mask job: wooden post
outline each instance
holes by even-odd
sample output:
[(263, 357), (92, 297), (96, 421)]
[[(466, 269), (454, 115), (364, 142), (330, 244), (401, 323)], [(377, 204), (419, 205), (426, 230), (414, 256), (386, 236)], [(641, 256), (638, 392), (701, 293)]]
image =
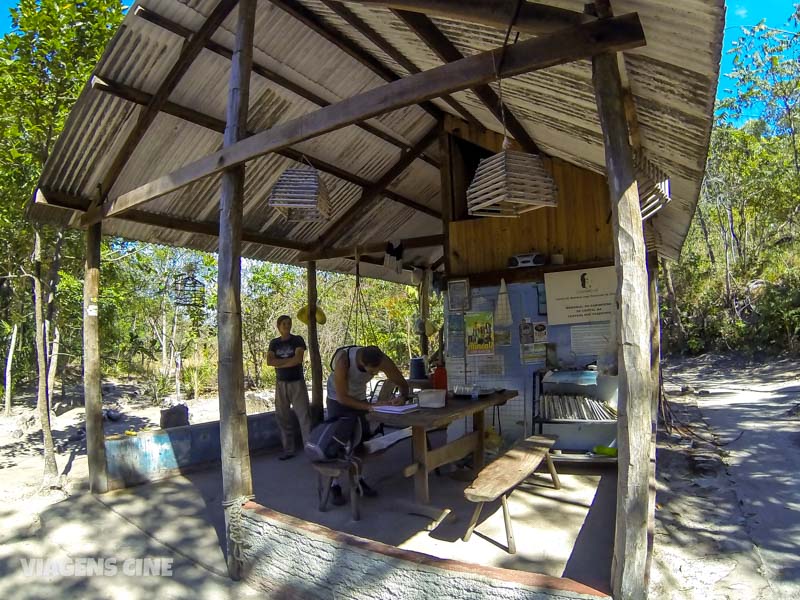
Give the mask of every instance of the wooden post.
[(650, 362), (651, 384), (652, 389), (651, 398), (651, 432), (649, 482), (647, 556), (645, 571), (645, 585), (649, 588), (655, 529), (656, 480), (658, 411), (661, 387), (660, 358), (660, 318), (657, 280), (659, 265), (657, 252), (650, 252), (647, 257), (647, 271), (649, 283), (649, 295), (651, 358)]
[(89, 226), (86, 232), (86, 243), (83, 328), (84, 336), (84, 385), (86, 436), (90, 492), (97, 494), (108, 492), (108, 478), (103, 425), (99, 333), (99, 296), (101, 233), (101, 223)]
[(419, 314), (422, 321), (422, 329), (420, 335), (420, 347), (422, 356), (428, 356), (429, 352), (429, 339), (425, 328), (425, 324), (428, 320), (430, 316), (430, 303), (429, 269), (423, 270), (423, 278), (419, 288)]
[(624, 106), (622, 86), (616, 57), (610, 53), (593, 57), (593, 80), (598, 111), (603, 132), (614, 236), (614, 246), (618, 283), (617, 291), (619, 344), (618, 477), (615, 541), (611, 580), (614, 599), (618, 600), (647, 598), (646, 571), (651, 426), (650, 341), (647, 273), (645, 265), (645, 248), (638, 191)]
[(323, 375), (318, 336), (318, 330), (316, 317), (317, 303), (317, 291), (316, 262), (310, 260), (307, 264), (308, 320), (308, 344), (311, 367), (312, 383), (311, 411), (312, 425), (320, 423), (324, 418), (322, 377)]
[(452, 189), (451, 146), (452, 142), (450, 134), (441, 129), (439, 136), (439, 147), (441, 164), (440, 171), (440, 183), (442, 222), (442, 230), (444, 235), (443, 246), (443, 255), (446, 275), (450, 275), (450, 249), (449, 236), (450, 222), (452, 219)]
[[(236, 558), (237, 549), (231, 533), (236, 526), (239, 499), (252, 495), (253, 491), (249, 451), (246, 406), (244, 397), (241, 308), (240, 294), (241, 282), (241, 244), (244, 182), (245, 172), (243, 164), (223, 172), (221, 186), (218, 274), (218, 373), (223, 500), (225, 508), (228, 571), (233, 580), (241, 579), (241, 566)], [(232, 146), (245, 135), (249, 92), (256, 0), (242, 0), (238, 7), (236, 38), (229, 88), (224, 147)]]

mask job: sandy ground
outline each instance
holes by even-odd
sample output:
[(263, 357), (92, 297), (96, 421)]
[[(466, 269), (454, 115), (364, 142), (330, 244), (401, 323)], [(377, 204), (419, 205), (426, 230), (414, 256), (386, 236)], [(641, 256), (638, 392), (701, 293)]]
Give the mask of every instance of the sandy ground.
[[(800, 472), (800, 409), (800, 368), (790, 359), (756, 363), (724, 357), (703, 357), (664, 364), (664, 382), (676, 428), (659, 436), (656, 526), (650, 597), (658, 599), (748, 600), (800, 598), (800, 489), (795, 473)], [(37, 429), (32, 393), (17, 395), (12, 418), (0, 418), (0, 597), (47, 598), (46, 590), (19, 576), (19, 556), (74, 556), (91, 550), (95, 529), (85, 527), (85, 514), (101, 529), (122, 537), (119, 556), (171, 555), (186, 576), (138, 580), (135, 587), (125, 578), (92, 578), (79, 584), (71, 580), (55, 587), (60, 598), (144, 598), (149, 596), (214, 598), (249, 597), (253, 591), (224, 577), (224, 565), (204, 564), (202, 547), (185, 554), (175, 554), (166, 540), (151, 539), (86, 492), (86, 463), (82, 408), (69, 408), (53, 419), (53, 430), (67, 493), (38, 494), (41, 477), (41, 436)], [(104, 403), (123, 412), (123, 420), (107, 424), (108, 434), (158, 425), (159, 413), (131, 381), (104, 382)], [(217, 419), (217, 398), (213, 397), (189, 402), (191, 423)], [(250, 399), (264, 410), (271, 404), (268, 394)], [(192, 507), (183, 507), (190, 514), (203, 515)], [(67, 395), (80, 397), (80, 388), (73, 389)]]
[(800, 424), (797, 417), (800, 404), (800, 368), (795, 360), (787, 358), (754, 363), (737, 358), (707, 356), (665, 364), (664, 375), (665, 387), (676, 422), (688, 424), (669, 435), (662, 433), (658, 457), (658, 506), (651, 597), (661, 599), (748, 599), (800, 599), (800, 484), (796, 478), (800, 468)]

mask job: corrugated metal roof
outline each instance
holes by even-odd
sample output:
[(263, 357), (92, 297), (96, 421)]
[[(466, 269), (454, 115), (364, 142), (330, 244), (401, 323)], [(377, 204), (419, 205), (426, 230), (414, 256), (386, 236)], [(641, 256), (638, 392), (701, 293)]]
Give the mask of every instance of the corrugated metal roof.
[[(624, 56), (637, 109), (643, 148), (651, 160), (671, 176), (673, 200), (652, 220), (661, 254), (677, 257), (693, 214), (704, 169), (719, 65), (724, 12), (723, 0), (614, 0), (615, 14), (639, 12), (648, 44)], [(544, 152), (598, 172), (604, 172), (604, 152), (588, 61), (580, 61), (505, 80), (502, 87), (503, 99)], [(253, 60), (331, 103), (384, 84), (385, 80), (269, 1), (258, 3)], [(78, 100), (41, 177), (40, 189), (84, 204), (95, 197), (101, 181), (142, 108), (87, 86)], [(218, 1), (140, 0), (130, 10), (94, 72), (98, 77), (153, 94), (179, 55), (184, 38), (135, 15), (138, 5), (196, 32)], [(131, 156), (108, 196), (112, 198), (221, 148), (222, 134), (161, 112)], [(398, 147), (352, 125), (298, 145), (294, 149), (370, 181), (376, 181), (401, 156)], [(270, 154), (247, 163), (245, 228), (296, 242), (314, 242), (328, 223), (287, 223), (266, 205), (268, 191), (292, 159)], [(390, 200), (375, 202), (340, 240), (342, 245), (441, 233), (441, 221)], [(204, 49), (171, 95), (169, 101), (224, 121), (230, 60)], [(260, 131), (316, 110), (315, 104), (254, 73), (252, 78), (248, 130)], [(435, 54), (387, 8), (348, 2), (347, 7), (423, 71), (442, 64)], [(217, 221), (219, 177), (210, 177), (139, 207), (145, 211), (203, 222)], [(439, 170), (423, 160), (417, 160), (389, 186), (392, 191), (439, 211)], [(113, 219), (104, 224), (104, 232), (136, 239), (215, 250), (216, 238)], [(501, 45), (505, 31), (437, 17), (433, 21), (463, 54), (469, 55)], [(412, 145), (436, 123), (421, 107), (413, 106), (370, 120), (372, 125)], [(396, 74), (406, 75), (405, 69), (318, 0), (302, 0), (302, 5)], [(322, 176), (330, 191), (334, 220), (359, 198), (361, 187), (326, 174)], [(452, 95), (489, 129), (502, 131), (502, 125), (469, 90)], [(297, 261), (297, 251), (245, 243), (244, 256), (284, 262)], [(78, 219), (44, 202), (30, 206), (32, 218), (75, 225)], [(213, 41), (229, 49), (234, 46), (235, 10), (213, 36)], [(584, 0), (549, 0), (544, 3), (581, 12)], [(349, 260), (324, 261), (323, 267), (350, 270)], [(439, 250), (416, 251), (418, 260), (436, 259)], [(437, 100), (443, 111), (455, 111)], [(435, 144), (426, 154), (436, 157)]]

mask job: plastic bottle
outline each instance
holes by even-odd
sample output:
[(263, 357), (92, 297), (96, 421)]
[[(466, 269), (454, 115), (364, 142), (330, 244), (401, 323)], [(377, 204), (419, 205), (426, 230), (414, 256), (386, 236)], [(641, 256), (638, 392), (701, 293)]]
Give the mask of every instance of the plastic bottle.
[(471, 399), (474, 400), (478, 400), (479, 396), (479, 392), (477, 384), (473, 384), (471, 390)]
[(432, 384), (434, 389), (447, 389), (448, 385), (447, 376), (447, 372), (444, 366), (436, 366), (433, 372), (432, 377)]

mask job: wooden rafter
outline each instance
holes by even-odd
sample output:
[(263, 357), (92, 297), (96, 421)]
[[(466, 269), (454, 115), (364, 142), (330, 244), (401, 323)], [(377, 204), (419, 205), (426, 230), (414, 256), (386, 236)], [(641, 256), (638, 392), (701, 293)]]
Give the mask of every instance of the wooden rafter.
[[(254, 61), (252, 67), (253, 72), (263, 78), (319, 107), (325, 107), (332, 103), (308, 89), (270, 69)], [(185, 27), (142, 6), (137, 6), (133, 14), (158, 27), (188, 39), (195, 33), (190, 29)], [(411, 145), (375, 126), (365, 122), (354, 124), (359, 128), (397, 147), (405, 150), (410, 149)], [(216, 42), (210, 40), (205, 43), (205, 48), (224, 58), (230, 60), (232, 56), (231, 50)], [(440, 166), (438, 161), (427, 155), (423, 155), (419, 158), (437, 168)]]
[[(372, 42), (411, 74), (422, 72), (413, 62), (381, 35), (348, 8), (336, 0), (320, 0), (323, 4)], [(469, 122), (480, 125), (479, 121), (459, 102), (451, 96), (447, 95), (441, 98)]]
[[(399, 75), (384, 65), (357, 44), (329, 25), (308, 9), (295, 0), (268, 0), (273, 4), (286, 12), (360, 63), (387, 82), (392, 82), (401, 79)], [(418, 105), (437, 121), (442, 120), (443, 112), (433, 104), (427, 101), (422, 101)]]
[(403, 154), (397, 162), (382, 175), (380, 179), (370, 186), (364, 189), (360, 198), (355, 202), (328, 228), (321, 234), (317, 250), (321, 252), (332, 245), (344, 228), (354, 223), (362, 216), (369, 205), (385, 191), (389, 184), (408, 168), (418, 154), (433, 143), (438, 137), (439, 128), (438, 125), (432, 128), (411, 150)]
[[(217, 238), (219, 234), (219, 223), (210, 221), (193, 221), (159, 213), (155, 213), (136, 210), (130, 210), (113, 218), (119, 220), (173, 230), (185, 233), (199, 234)], [(299, 252), (309, 252), (314, 248), (311, 244), (283, 239), (268, 235), (256, 230), (242, 229), (242, 241), (250, 243)], [(76, 197), (59, 191), (41, 189), (36, 192), (50, 205), (74, 211), (85, 212), (91, 204), (89, 199)]]
[[(369, 243), (360, 244), (355, 248), (331, 248), (315, 253), (301, 254), (297, 259), (303, 261), (311, 261), (354, 257), (357, 251), (359, 255), (365, 254), (382, 253), (386, 250), (387, 241)], [(424, 236), (400, 240), (400, 244), (406, 249), (414, 249), (441, 246), (445, 237), (441, 233), (436, 235)]]
[(635, 48), (645, 45), (644, 33), (638, 15), (631, 14), (585, 24), (565, 31), (520, 42), (505, 49), (505, 59), (499, 74), (496, 67), (501, 49), (485, 52), (380, 86), (275, 127), (191, 163), (128, 192), (85, 215), (83, 225), (90, 224), (171, 192), (200, 179), (230, 167), (369, 118), (426, 100), (486, 83), (494, 80), (570, 62), (605, 52)]
[[(482, 0), (478, 1), (450, 0), (348, 0), (354, 3), (379, 6), (461, 21), (465, 21), (489, 26), (504, 30), (514, 15), (518, 0)], [(591, 21), (592, 17), (582, 13), (547, 5), (524, 1), (520, 5), (519, 14), (514, 28), (522, 32), (536, 34), (550, 33)]]
[(207, 42), (237, 4), (239, 0), (221, 0), (199, 30), (188, 39), (175, 63), (160, 85), (149, 104), (140, 112), (136, 122), (108, 168), (101, 184), (100, 197), (101, 202), (111, 189), (121, 173), (129, 158), (166, 102)]
[[(317, 169), (364, 188), (371, 186), (371, 182), (336, 166), (309, 155), (289, 148), (275, 152), (298, 162), (308, 162)], [(187, 107), (171, 102), (166, 102), (161, 111), (186, 121), (220, 133), (224, 133), (225, 125), (224, 121)], [(152, 97), (150, 94), (112, 80), (94, 77), (91, 82), (92, 88), (125, 100), (142, 105), (147, 105)], [(442, 218), (441, 213), (432, 208), (390, 190), (385, 190), (383, 195), (391, 200), (438, 219)], [(248, 137), (254, 132), (247, 132)]]
[[(405, 11), (395, 10), (394, 13), (445, 63), (461, 60), (465, 57), (458, 49), (438, 28), (430, 18), (423, 14)], [(498, 121), (504, 123), (509, 132), (519, 143), (526, 152), (534, 154), (540, 153), (538, 146), (510, 109), (503, 103), (493, 89), (488, 85), (480, 85), (471, 89)]]

